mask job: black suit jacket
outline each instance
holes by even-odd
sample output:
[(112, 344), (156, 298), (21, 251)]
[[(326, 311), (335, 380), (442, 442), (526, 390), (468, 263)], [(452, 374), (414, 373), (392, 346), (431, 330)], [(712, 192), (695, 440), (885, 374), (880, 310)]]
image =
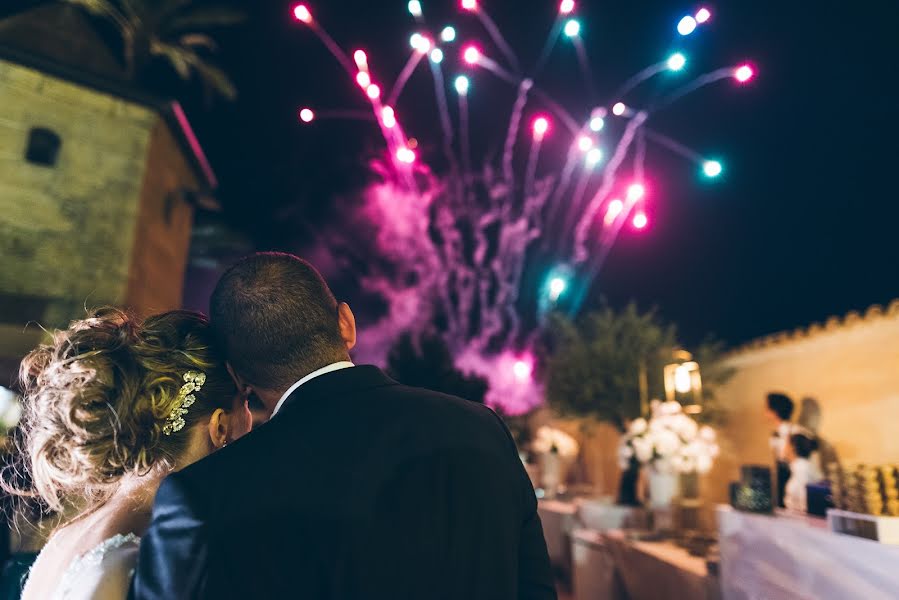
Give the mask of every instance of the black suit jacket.
[(362, 600), (367, 598), (491, 600), (556, 598), (534, 492), (507, 429), (499, 418), (484, 406), (449, 396), (397, 384), (375, 367), (361, 366), (321, 375), (298, 388), (270, 421), (228, 447), (166, 479), (158, 492), (151, 527), (143, 539), (131, 594), (137, 600), (173, 600), (181, 598), (300, 598)]

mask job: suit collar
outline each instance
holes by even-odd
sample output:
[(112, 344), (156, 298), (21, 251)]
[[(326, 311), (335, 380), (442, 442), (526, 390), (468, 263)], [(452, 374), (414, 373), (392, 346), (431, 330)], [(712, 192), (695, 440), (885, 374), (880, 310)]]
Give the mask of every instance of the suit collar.
[(341, 396), (363, 392), (374, 388), (398, 384), (377, 367), (370, 365), (362, 365), (330, 372), (311, 379), (295, 389), (282, 403), (278, 415), (295, 410), (300, 407), (304, 406), (308, 407)]

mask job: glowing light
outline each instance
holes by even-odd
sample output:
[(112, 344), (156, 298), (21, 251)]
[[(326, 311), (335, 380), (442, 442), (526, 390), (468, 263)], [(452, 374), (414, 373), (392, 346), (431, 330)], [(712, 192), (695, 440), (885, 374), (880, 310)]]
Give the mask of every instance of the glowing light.
[(567, 288), (567, 283), (565, 279), (561, 277), (555, 277), (550, 280), (549, 287), (549, 296), (552, 301), (555, 302)]
[(613, 199), (609, 204), (607, 211), (606, 218), (607, 222), (613, 221), (623, 211), (624, 207), (622, 200), (618, 199)]
[(371, 82), (370, 74), (364, 71), (359, 71), (356, 76), (356, 82), (361, 88), (366, 89), (370, 86)]
[(574, 0), (563, 0), (560, 4), (559, 10), (560, 14), (565, 15), (570, 14), (575, 9), (575, 4)]
[(380, 98), (381, 91), (378, 85), (374, 84), (371, 84), (367, 87), (366, 92), (369, 98), (373, 100)]
[(696, 19), (692, 16), (687, 15), (683, 17), (677, 24), (677, 30), (680, 35), (685, 36), (689, 35), (695, 31), (697, 24)]
[(417, 0), (410, 0), (407, 6), (409, 13), (413, 16), (417, 18), (422, 16), (422, 8), (421, 3)]
[(416, 32), (411, 35), (409, 40), (410, 46), (414, 49), (419, 49), (421, 45), (424, 38), (420, 33)]
[(414, 151), (407, 147), (403, 147), (397, 150), (396, 155), (397, 160), (405, 164), (410, 164), (414, 163), (416, 159), (416, 155)]
[(364, 50), (358, 49), (353, 54), (353, 58), (355, 63), (360, 70), (366, 70), (368, 65), (367, 64), (367, 56)]
[(710, 19), (711, 15), (710, 11), (706, 8), (702, 8), (695, 14), (695, 19), (698, 24), (702, 24), (706, 22)]
[(440, 32), (440, 37), (442, 41), (447, 43), (452, 42), (456, 39), (456, 30), (451, 26), (447, 26)]
[(527, 362), (523, 360), (519, 360), (514, 363), (512, 368), (514, 376), (519, 380), (527, 380), (531, 377), (532, 369), (531, 365)]
[(381, 113), (381, 120), (384, 127), (389, 129), (395, 127), (396, 123), (395, 113), (393, 108), (389, 106), (383, 106)]
[(461, 0), (461, 9), (468, 11), (473, 11), (477, 10), (477, 0)]
[(754, 70), (751, 66), (747, 64), (743, 64), (738, 67), (734, 70), (734, 78), (740, 83), (745, 83), (752, 79), (755, 74)]
[(463, 55), (463, 60), (467, 63), (471, 65), (477, 64), (480, 58), (481, 54), (479, 49), (475, 46), (469, 46), (464, 49)]
[(587, 152), (592, 148), (593, 144), (593, 139), (586, 135), (581, 135), (578, 139), (577, 143), (579, 149), (583, 152)]
[(645, 188), (642, 184), (636, 183), (629, 186), (627, 190), (627, 199), (632, 202), (637, 201), (641, 199), (645, 196)]
[(689, 393), (692, 388), (692, 381), (691, 372), (689, 364), (682, 364), (675, 369), (674, 376), (674, 387), (677, 393), (684, 394)]
[(533, 131), (535, 138), (542, 139), (548, 130), (549, 128), (549, 121), (546, 117), (540, 116), (535, 119), (533, 123)]
[(702, 167), (703, 172), (706, 177), (713, 178), (717, 177), (722, 174), (723, 169), (722, 165), (719, 161), (713, 160), (708, 160), (703, 162)]
[(678, 52), (671, 55), (668, 59), (666, 63), (669, 70), (674, 71), (679, 71), (683, 69), (686, 64), (686, 57), (682, 54)]
[(470, 85), (469, 78), (463, 75), (460, 75), (455, 78), (454, 85), (456, 90), (458, 94), (463, 95), (467, 95)]
[(293, 8), (293, 14), (296, 20), (300, 21), (307, 24), (311, 23), (313, 19), (311, 14), (307, 7), (303, 4), (299, 4)]
[(599, 116), (591, 118), (589, 123), (589, 127), (592, 131), (597, 132), (601, 131), (604, 126), (604, 119)]
[(299, 116), (300, 120), (306, 123), (313, 121), (314, 117), (314, 113), (310, 108), (304, 108), (299, 111)]
[(563, 31), (566, 36), (570, 38), (573, 38), (578, 36), (580, 32), (580, 23), (575, 19), (569, 19), (565, 24)]
[(602, 160), (603, 156), (602, 150), (598, 148), (591, 148), (587, 153), (585, 158), (586, 164), (588, 167), (592, 168)]
[(434, 48), (431, 52), (429, 56), (431, 61), (436, 64), (440, 64), (443, 61), (444, 55), (443, 51), (439, 48)]
[(612, 108), (612, 113), (617, 116), (622, 116), (626, 112), (627, 106), (622, 102), (617, 102)]
[(648, 224), (648, 218), (645, 212), (640, 211), (635, 214), (632, 222), (634, 227), (639, 230), (644, 229)]

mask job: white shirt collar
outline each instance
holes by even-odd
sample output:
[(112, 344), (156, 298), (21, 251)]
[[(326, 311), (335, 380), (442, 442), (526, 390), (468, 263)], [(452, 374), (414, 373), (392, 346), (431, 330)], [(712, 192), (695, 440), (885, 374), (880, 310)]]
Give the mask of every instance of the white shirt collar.
[(311, 373), (302, 378), (291, 386), (282, 396), (275, 407), (270, 418), (274, 417), (278, 412), (288, 397), (298, 388), (302, 385), (315, 378), (328, 373), (348, 368), (355, 367), (354, 363), (347, 361), (340, 361), (326, 366)]

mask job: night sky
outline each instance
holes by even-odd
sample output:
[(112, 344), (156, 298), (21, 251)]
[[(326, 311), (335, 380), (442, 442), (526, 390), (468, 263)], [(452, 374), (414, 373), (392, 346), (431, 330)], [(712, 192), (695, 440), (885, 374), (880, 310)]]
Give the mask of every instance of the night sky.
[[(714, 20), (688, 39), (675, 33), (676, 20), (700, 6), (691, 2), (633, 0), (616, 2), (580, 0), (578, 10), (602, 101), (631, 74), (679, 49), (685, 51), (695, 74), (750, 58), (760, 75), (744, 89), (724, 80), (678, 103), (655, 122), (655, 128), (698, 150), (722, 157), (726, 175), (713, 185), (701, 180), (695, 165), (651, 145), (646, 170), (652, 190), (652, 223), (645, 233), (625, 232), (614, 248), (588, 302), (596, 305), (601, 295), (617, 306), (633, 298), (643, 307), (658, 306), (663, 316), (679, 324), (687, 342), (712, 332), (732, 344), (899, 298), (899, 254), (897, 181), (899, 125), (895, 79), (899, 74), (899, 4), (889, 0), (866, 3), (754, 1), (708, 3)], [(303, 127), (295, 117), (299, 106), (367, 109), (365, 100), (312, 33), (290, 18), (291, 2), (254, 2), (249, 22), (234, 30), (215, 33), (222, 47), (219, 60), (233, 76), (241, 95), (234, 104), (186, 99), (187, 112), (221, 181), (220, 197), (228, 220), (251, 235), (260, 249), (307, 250), (317, 226), (344, 220), (332, 198), (358, 188), (369, 178), (364, 163), (384, 146), (374, 124), (325, 122)], [(308, 1), (316, 17), (344, 49), (363, 48), (392, 81), (409, 55), (408, 36), (416, 28), (403, 0)], [(556, 0), (482, 0), (526, 65), (533, 64), (557, 9)], [(439, 140), (430, 73), (420, 66), (396, 109), (408, 133), (423, 140)], [(546, 74), (538, 82), (577, 115), (586, 117), (589, 107), (571, 44), (560, 41)], [(479, 72), (473, 79), (472, 110), (475, 124), (508, 117), (514, 90)], [(488, 39), (474, 18), (460, 15), (452, 0), (422, 0), (432, 30), (453, 22), (463, 39)], [(476, 153), (483, 153), (498, 140), (475, 138)], [(456, 56), (443, 65), (455, 74)]]
[[(727, 175), (713, 185), (701, 181), (693, 164), (651, 145), (646, 169), (653, 189), (653, 220), (648, 232), (621, 236), (590, 296), (594, 304), (602, 295), (615, 305), (635, 298), (642, 307), (658, 306), (664, 316), (679, 324), (687, 339), (714, 333), (733, 344), (899, 298), (899, 195), (896, 191), (899, 127), (895, 80), (899, 73), (898, 5), (887, 0), (855, 6), (842, 2), (712, 2), (713, 23), (681, 40), (674, 30), (677, 19), (697, 6), (670, 1), (580, 2), (578, 11), (602, 100), (632, 74), (676, 49), (684, 49), (696, 73), (751, 58), (760, 76), (746, 89), (725, 81), (689, 97), (665, 113), (655, 126), (691, 147), (723, 156)], [(234, 223), (249, 223), (259, 247), (303, 249), (305, 225), (343, 218), (329, 209), (331, 197), (365, 181), (364, 160), (382, 146), (375, 124), (322, 122), (313, 127), (299, 126), (295, 118), (297, 106), (367, 108), (363, 98), (311, 32), (289, 19), (291, 2), (265, 2), (243, 29), (221, 36), (224, 63), (233, 73), (242, 96), (233, 106), (215, 105), (210, 113), (192, 117), (222, 182), (222, 199)], [(310, 2), (317, 18), (344, 48), (364, 47), (381, 69), (395, 77), (408, 55), (408, 35), (416, 29), (403, 1)], [(483, 0), (486, 7), (526, 64), (533, 64), (557, 9), (555, 0)], [(437, 127), (429, 72), (421, 67), (397, 107), (410, 135), (437, 140)], [(571, 45), (560, 41), (542, 84), (570, 109), (585, 114), (584, 87)], [(507, 119), (514, 91), (477, 73), (472, 100), (474, 119)], [(435, 30), (447, 23), (456, 23), (462, 39), (487, 37), (474, 18), (459, 15), (452, 0), (424, 0), (425, 15)]]

